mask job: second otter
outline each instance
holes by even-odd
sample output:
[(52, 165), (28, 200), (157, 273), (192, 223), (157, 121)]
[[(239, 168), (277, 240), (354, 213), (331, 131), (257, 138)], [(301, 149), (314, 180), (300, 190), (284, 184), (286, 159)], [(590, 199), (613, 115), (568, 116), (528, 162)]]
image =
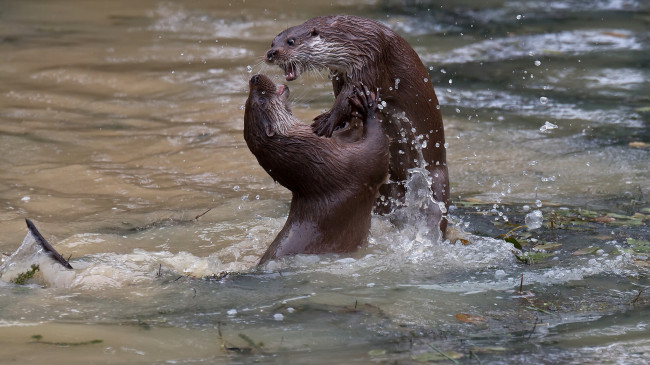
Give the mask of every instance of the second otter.
[(444, 205), (432, 204), (424, 209), (433, 216), (432, 221), (439, 222), (443, 235), (447, 226), (446, 213), (449, 206), (449, 182), (443, 124), (438, 101), (426, 70), (417, 54), (403, 38), (386, 26), (369, 19), (353, 16), (340, 15), (313, 18), (300, 25), (289, 28), (276, 36), (266, 56), (267, 62), (278, 65), (284, 70), (286, 79), (290, 81), (298, 78), (303, 71), (313, 69), (330, 69), (336, 99), (331, 110), (315, 118), (312, 128), (319, 135), (331, 135), (335, 129), (343, 124), (350, 109), (347, 99), (353, 92), (353, 86), (360, 83), (376, 86), (386, 106), (379, 112), (384, 120), (382, 126), (390, 141), (390, 183), (381, 187), (380, 193), (389, 198), (387, 206), (378, 201), (378, 212), (388, 213), (404, 199), (405, 188), (403, 183), (409, 178), (409, 168), (426, 167), (432, 180), (432, 191), (434, 199)]
[[(375, 115), (376, 102), (373, 93), (355, 91), (350, 97), (351, 113), (348, 117), (348, 126), (338, 131), (331, 138), (315, 136), (310, 127), (300, 121), (291, 113), (288, 102), (288, 88), (282, 85), (277, 86), (265, 75), (256, 75), (251, 78), (249, 96), (246, 103), (244, 119), (244, 136), (248, 146), (260, 164), (272, 178), (293, 192), (289, 214), (286, 223), (261, 259), (260, 264), (277, 257), (302, 253), (325, 253), (353, 251), (365, 241), (369, 230), (371, 211), (380, 187), (386, 179), (388, 172), (388, 142)], [(363, 125), (355, 124), (352, 115), (361, 121)]]

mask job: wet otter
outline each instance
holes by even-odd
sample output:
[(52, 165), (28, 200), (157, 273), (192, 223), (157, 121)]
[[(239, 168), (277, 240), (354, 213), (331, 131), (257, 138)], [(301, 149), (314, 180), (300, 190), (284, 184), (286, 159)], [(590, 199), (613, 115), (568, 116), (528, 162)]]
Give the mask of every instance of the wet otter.
[(404, 199), (405, 190), (404, 183), (409, 175), (409, 169), (416, 167), (426, 167), (432, 180), (433, 199), (445, 205), (431, 204), (423, 209), (433, 216), (434, 223), (440, 221), (441, 232), (445, 232), (447, 223), (446, 212), (449, 206), (449, 184), (443, 124), (437, 98), (426, 70), (417, 54), (403, 38), (386, 26), (366, 18), (340, 15), (313, 18), (300, 25), (292, 27), (282, 32), (273, 40), (271, 48), (266, 54), (266, 61), (282, 68), (288, 81), (295, 80), (304, 71), (312, 69), (330, 69), (335, 98), (333, 108), (315, 118), (311, 128), (319, 135), (329, 136), (344, 123), (351, 109), (347, 100), (353, 92), (353, 86), (360, 83), (376, 86), (386, 106), (380, 111), (383, 129), (390, 140), (390, 183), (381, 187), (380, 194), (390, 198), (383, 203), (378, 200), (377, 212), (388, 213)]
[(347, 102), (351, 105), (346, 127), (336, 131), (331, 138), (317, 136), (308, 125), (301, 122), (291, 113), (288, 102), (289, 89), (284, 85), (277, 86), (265, 75), (254, 75), (250, 81), (250, 90), (245, 109), (244, 122), (244, 135), (247, 145), (260, 164), (272, 178), (292, 192), (292, 199), (286, 223), (261, 259), (260, 264), (277, 257), (302, 253), (325, 253), (354, 251), (366, 239), (369, 229), (371, 211), (379, 189), (388, 176), (388, 142), (375, 115), (376, 102), (374, 93), (360, 92), (354, 87)]

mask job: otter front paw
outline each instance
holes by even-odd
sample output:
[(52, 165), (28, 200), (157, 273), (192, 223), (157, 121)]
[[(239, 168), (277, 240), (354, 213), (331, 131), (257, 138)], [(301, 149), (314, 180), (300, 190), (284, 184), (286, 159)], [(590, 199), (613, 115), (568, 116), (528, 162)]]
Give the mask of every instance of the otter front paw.
[(364, 121), (364, 122), (375, 118), (375, 112), (377, 105), (377, 98), (375, 92), (370, 92), (365, 85), (360, 85), (360, 87), (354, 86), (352, 95), (349, 96), (348, 99), (352, 108), (351, 116), (356, 117)]
[(334, 123), (332, 123), (331, 118), (331, 112), (326, 112), (316, 117), (311, 125), (313, 132), (319, 136), (325, 136), (330, 137), (335, 127)]

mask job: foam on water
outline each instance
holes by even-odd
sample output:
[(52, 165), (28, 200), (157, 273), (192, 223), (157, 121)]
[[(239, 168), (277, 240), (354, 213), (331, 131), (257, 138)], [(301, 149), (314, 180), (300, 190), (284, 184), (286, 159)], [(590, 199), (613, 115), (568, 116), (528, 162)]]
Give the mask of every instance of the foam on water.
[[(509, 290), (519, 286), (520, 274), (524, 274), (526, 284), (558, 284), (602, 274), (633, 275), (631, 255), (622, 251), (616, 254), (601, 253), (596, 256), (574, 257), (549, 267), (526, 266), (517, 262), (512, 244), (503, 240), (460, 233), (469, 243), (443, 241), (436, 223), (432, 229), (427, 217), (422, 214), (422, 206), (436, 203), (429, 188), (431, 181), (425, 169), (413, 169), (407, 185), (406, 203), (389, 216), (373, 216), (369, 242), (356, 253), (336, 255), (300, 255), (273, 260), (263, 266), (262, 270), (292, 272), (299, 274), (323, 273), (374, 286), (376, 281), (391, 281), (393, 285), (418, 287), (425, 289), (468, 294), (490, 290)], [(99, 252), (86, 254), (70, 261), (75, 270), (68, 270), (52, 259), (28, 233), (19, 249), (0, 266), (2, 281), (9, 282), (19, 274), (29, 270), (32, 264), (39, 265), (39, 274), (31, 281), (49, 287), (98, 289), (152, 282), (162, 275), (188, 276), (197, 278), (214, 275), (224, 271), (233, 272), (246, 272), (255, 270), (255, 264), (274, 235), (269, 232), (279, 230), (285, 218), (270, 219), (257, 219), (242, 242), (227, 245), (204, 257), (181, 251), (135, 249), (129, 253)], [(79, 234), (65, 240), (68, 247), (97, 244), (101, 247), (108, 246), (102, 237), (95, 234)], [(396, 227), (394, 220), (401, 221)]]

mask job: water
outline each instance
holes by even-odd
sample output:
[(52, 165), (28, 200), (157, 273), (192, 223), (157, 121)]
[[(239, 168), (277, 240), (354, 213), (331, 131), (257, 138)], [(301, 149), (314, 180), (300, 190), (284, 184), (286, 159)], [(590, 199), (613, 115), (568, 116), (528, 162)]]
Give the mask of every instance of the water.
[[(650, 108), (648, 6), (644, 1), (460, 2), (424, 5), (389, 1), (373, 4), (352, 1), (305, 5), (288, 1), (80, 2), (52, 1), (0, 2), (0, 250), (8, 255), (22, 244), (31, 245), (23, 219), (32, 218), (43, 234), (76, 268), (65, 272), (39, 255), (40, 272), (24, 287), (0, 281), (0, 358), (13, 362), (214, 363), (414, 363), (434, 360), (449, 363), (436, 349), (464, 363), (643, 363), (650, 352), (648, 254)], [(397, 212), (411, 221), (398, 229), (384, 217), (374, 217), (368, 245), (352, 255), (299, 256), (274, 262), (258, 271), (253, 267), (287, 217), (290, 193), (273, 183), (246, 148), (242, 133), (247, 80), (258, 71), (281, 78), (281, 71), (260, 62), (274, 34), (315, 15), (349, 13), (381, 20), (406, 37), (425, 62), (442, 105), (447, 137), (456, 244), (432, 241), (426, 229), (409, 210)], [(332, 105), (331, 87), (326, 75), (306, 75), (291, 85), (295, 114), (305, 122)], [(535, 210), (542, 211), (542, 226), (536, 229), (516, 228)]]

